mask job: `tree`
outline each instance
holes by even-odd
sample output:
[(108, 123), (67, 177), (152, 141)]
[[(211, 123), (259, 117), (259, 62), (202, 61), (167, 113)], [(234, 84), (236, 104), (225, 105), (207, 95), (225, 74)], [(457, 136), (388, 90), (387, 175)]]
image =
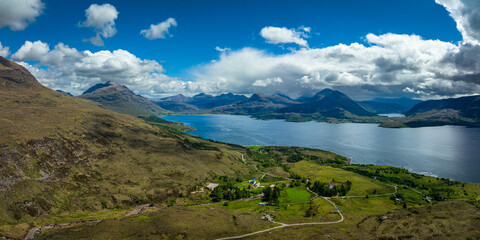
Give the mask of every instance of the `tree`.
[(223, 197), (223, 195), (221, 191), (220, 191), (218, 187), (216, 188), (211, 192), (210, 197), (212, 197), (212, 201), (217, 202), (221, 201)]
[(273, 189), (272, 196), (271, 202), (272, 200), (272, 202), (277, 204), (279, 202), (280, 192), (281, 191), (280, 188), (279, 189), (276, 185)]
[(265, 187), (263, 191), (264, 195), (263, 197), (263, 201), (269, 202), (271, 201), (272, 189), (269, 187)]
[(313, 215), (314, 211), (312, 205), (310, 205), (308, 209), (306, 211), (305, 217), (311, 217)]

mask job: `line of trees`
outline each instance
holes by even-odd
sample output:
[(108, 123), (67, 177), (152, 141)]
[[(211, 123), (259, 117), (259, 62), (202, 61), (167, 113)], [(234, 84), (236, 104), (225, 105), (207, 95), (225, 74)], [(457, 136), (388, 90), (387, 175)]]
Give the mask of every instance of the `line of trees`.
[(264, 191), (263, 189), (264, 196), (262, 200), (271, 204), (278, 204), (281, 190), (279, 187), (275, 186), (273, 188), (271, 187), (265, 187)]
[(348, 180), (347, 181), (346, 183), (341, 183), (340, 186), (336, 185), (333, 186), (329, 184), (316, 181), (312, 184), (308, 184), (311, 191), (315, 192), (316, 193), (321, 196), (323, 196), (330, 197), (339, 195), (341, 196), (345, 196), (351, 188), (352, 182)]
[(210, 197), (212, 197), (212, 201), (217, 202), (221, 201), (222, 199), (229, 200), (241, 199), (251, 197), (252, 193), (246, 189), (241, 189), (234, 185), (230, 183), (226, 183), (228, 184), (223, 184), (218, 186), (211, 192)]

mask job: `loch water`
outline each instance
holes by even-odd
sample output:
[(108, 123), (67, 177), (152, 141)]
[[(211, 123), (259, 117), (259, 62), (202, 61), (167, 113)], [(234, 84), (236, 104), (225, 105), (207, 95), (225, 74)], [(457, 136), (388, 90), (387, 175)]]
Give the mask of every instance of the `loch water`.
[(401, 167), (417, 173), (462, 181), (480, 183), (480, 128), (469, 128), (458, 126), (449, 126), (395, 129), (391, 128), (382, 128), (375, 124), (346, 123), (334, 124), (319, 122), (288, 122), (281, 120), (257, 120), (247, 116), (227, 115), (178, 115), (163, 117), (168, 120), (185, 123), (197, 130), (188, 133), (207, 139), (237, 144), (245, 146), (260, 145), (297, 146), (328, 150), (350, 158), (353, 163), (365, 164), (386, 165)]

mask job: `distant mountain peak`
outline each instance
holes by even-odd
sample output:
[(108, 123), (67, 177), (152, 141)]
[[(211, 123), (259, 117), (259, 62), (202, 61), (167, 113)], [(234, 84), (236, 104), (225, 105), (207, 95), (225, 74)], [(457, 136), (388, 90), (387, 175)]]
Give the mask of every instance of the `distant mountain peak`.
[(349, 97), (344, 94), (338, 91), (327, 88), (325, 88), (317, 93), (308, 101), (313, 102), (319, 101), (326, 97), (331, 95), (334, 94), (338, 96), (342, 96)]
[(73, 96), (71, 93), (63, 91), (64, 90), (61, 90), (59, 89), (54, 91), (59, 92), (65, 94), (69, 96)]
[(294, 100), (292, 98), (284, 94), (280, 93), (277, 93), (273, 95), (277, 96), (291, 100)]
[(339, 118), (345, 118), (347, 112), (354, 114), (358, 116), (371, 116), (375, 114), (369, 112), (349, 97), (343, 93), (339, 91), (326, 88), (320, 91), (312, 97), (302, 100), (303, 104), (295, 105), (279, 110), (279, 112), (288, 112), (311, 113), (320, 113), (325, 116)]
[(266, 96), (260, 93), (255, 93), (247, 100), (252, 101), (267, 101), (266, 98)]
[(195, 98), (213, 98), (213, 96), (205, 93), (200, 93), (198, 94), (192, 97)]
[(326, 94), (334, 92), (339, 92), (334, 90), (333, 90), (329, 88), (326, 88), (322, 90), (318, 93), (321, 93)]
[(85, 94), (91, 93), (99, 89), (111, 86), (119, 85), (111, 81), (107, 81), (106, 83), (100, 83), (95, 85), (91, 87), (82, 93)]
[(101, 83), (91, 87), (80, 96), (82, 98), (91, 100), (99, 103), (105, 107), (117, 112), (135, 116), (160, 114), (165, 112), (165, 110), (151, 102), (147, 99), (141, 96), (136, 94), (127, 87), (123, 85), (120, 85), (112, 81), (108, 81), (105, 83)]

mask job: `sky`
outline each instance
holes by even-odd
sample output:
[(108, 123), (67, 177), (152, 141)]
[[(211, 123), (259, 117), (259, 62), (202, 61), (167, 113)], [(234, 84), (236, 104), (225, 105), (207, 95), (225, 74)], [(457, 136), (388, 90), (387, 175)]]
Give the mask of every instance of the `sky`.
[(78, 95), (95, 84), (112, 81), (125, 85), (138, 94), (151, 98), (159, 98), (177, 94), (192, 95), (203, 92), (215, 95), (230, 92), (247, 95), (256, 92), (267, 94), (280, 93), (294, 97), (313, 94), (325, 88), (339, 89), (358, 101), (379, 97), (404, 97), (431, 99), (480, 94), (480, 0), (337, 0), (286, 1), (282, 0), (245, 1), (229, 0), (116, 1), (0, 0), (0, 54), (26, 67), (45, 86)]

